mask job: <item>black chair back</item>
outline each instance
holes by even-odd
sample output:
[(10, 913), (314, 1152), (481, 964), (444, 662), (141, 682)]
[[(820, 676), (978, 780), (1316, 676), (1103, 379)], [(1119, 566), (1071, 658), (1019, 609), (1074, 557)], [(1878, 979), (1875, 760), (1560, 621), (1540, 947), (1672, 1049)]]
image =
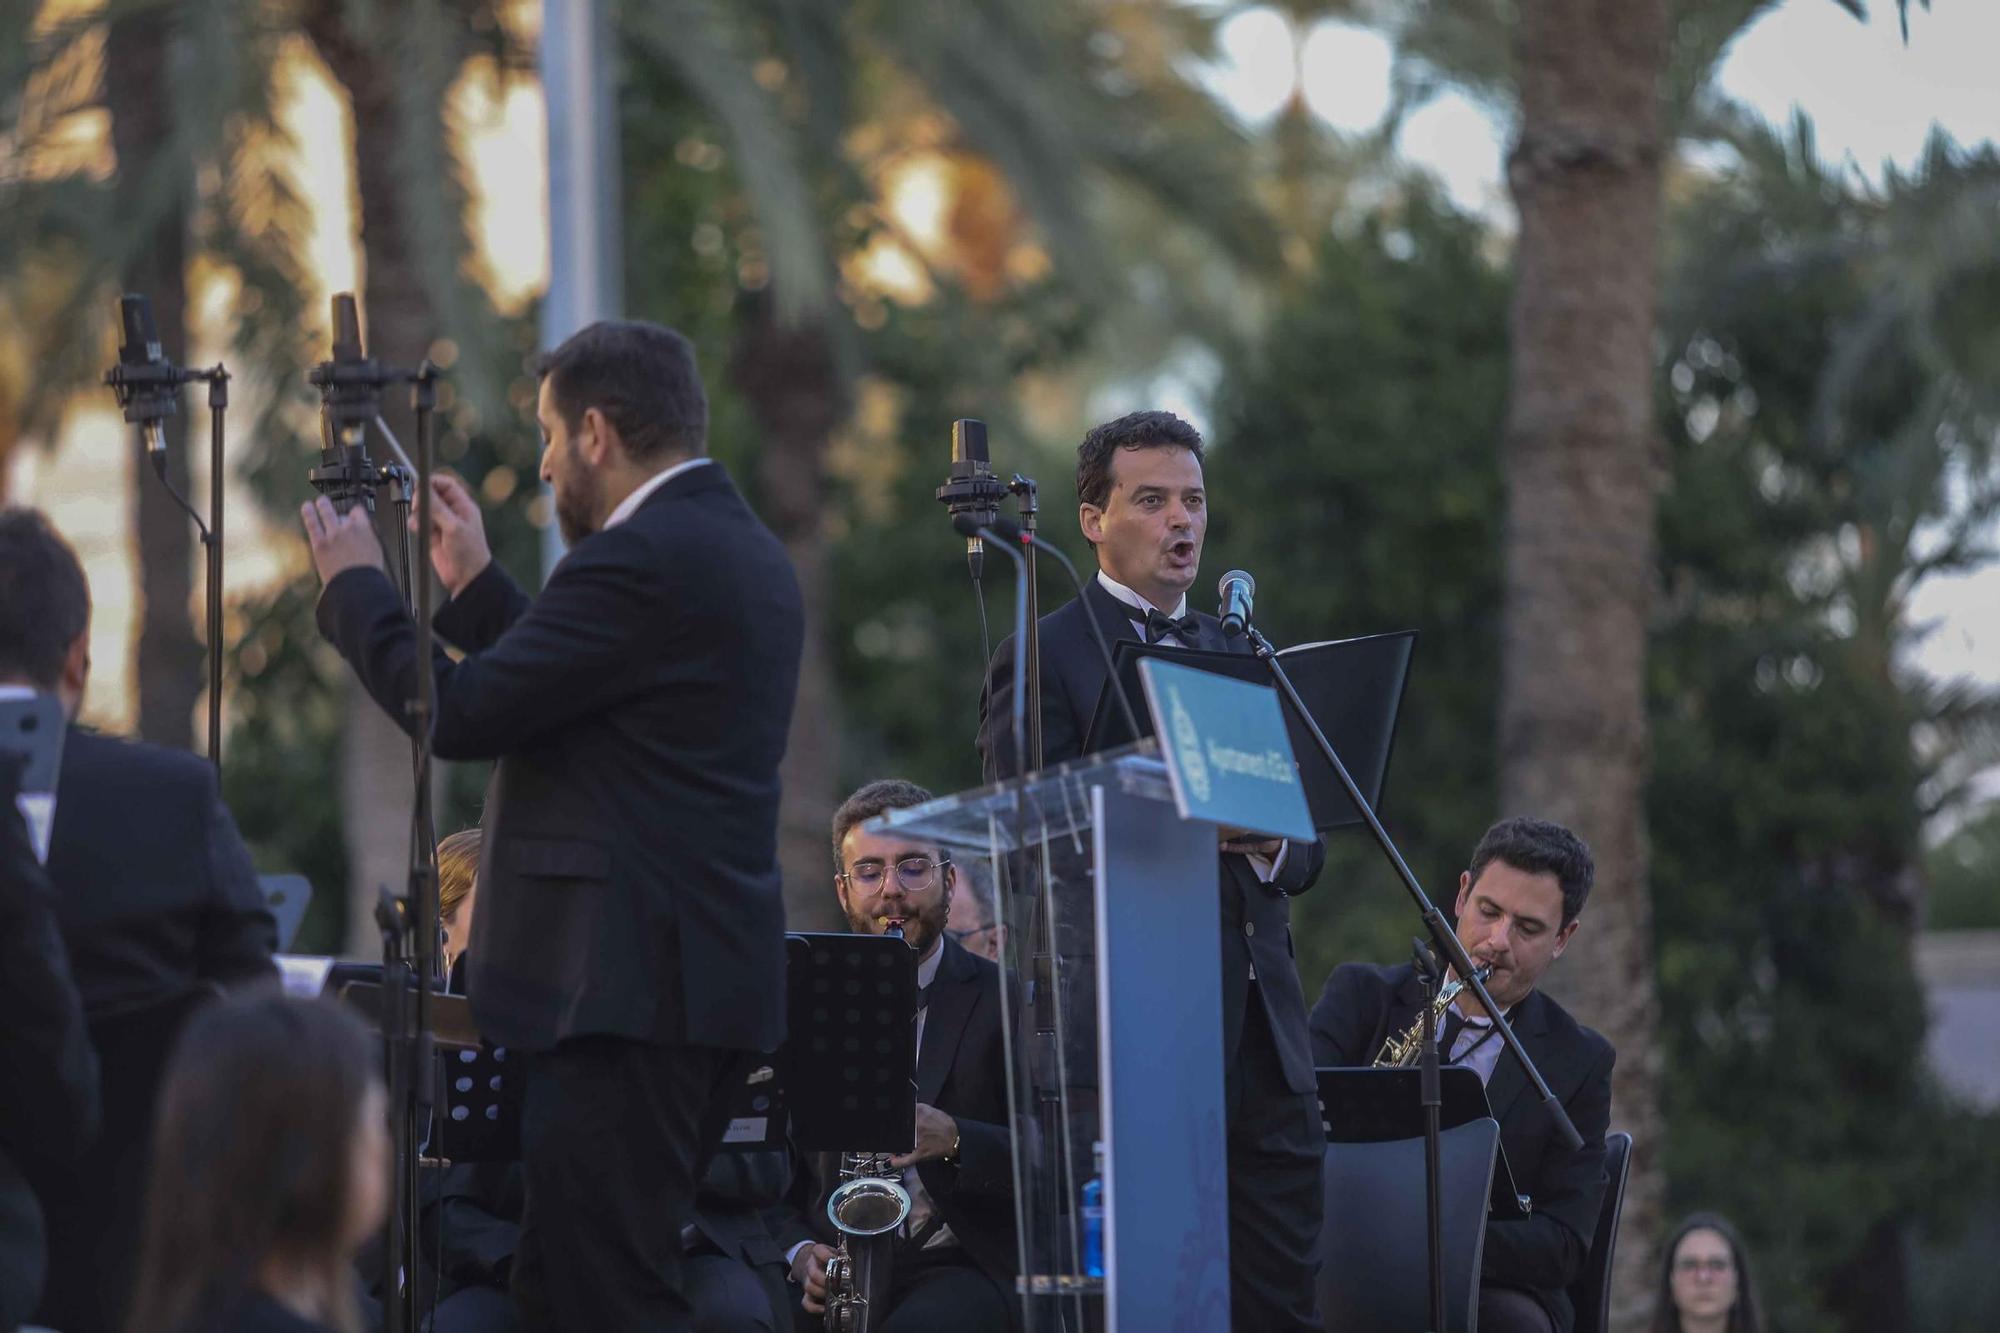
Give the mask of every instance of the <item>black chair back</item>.
[[(1322, 1232), (1318, 1306), (1325, 1327), (1348, 1333), (1401, 1333), (1428, 1327), (1429, 1288), (1423, 1142), (1421, 1138), (1369, 1143), (1329, 1142), (1324, 1164), (1325, 1220)], [(1489, 1117), (1444, 1131), (1440, 1137), (1441, 1229), (1448, 1333), (1469, 1333), (1476, 1328), (1478, 1285), (1492, 1172), (1500, 1138), (1497, 1123)]]
[(1611, 1270), (1629, 1170), (1632, 1134), (1621, 1130), (1606, 1135), (1606, 1186), (1585, 1269), (1568, 1291), (1575, 1312), (1574, 1333), (1606, 1333), (1609, 1325)]

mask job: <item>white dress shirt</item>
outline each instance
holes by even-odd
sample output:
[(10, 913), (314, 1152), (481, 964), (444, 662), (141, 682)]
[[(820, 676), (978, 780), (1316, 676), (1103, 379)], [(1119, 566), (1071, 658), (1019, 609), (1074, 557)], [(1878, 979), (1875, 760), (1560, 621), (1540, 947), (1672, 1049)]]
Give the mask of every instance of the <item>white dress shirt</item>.
[[(1476, 1016), (1465, 1010), (1458, 1010), (1463, 1020), (1463, 1025), (1454, 1044), (1455, 1052), (1447, 1052), (1440, 1046), (1440, 1065), (1457, 1064), (1473, 1069), (1478, 1075), (1483, 1085), (1488, 1084), (1505, 1048), (1504, 1043), (1495, 1031), (1492, 1019), (1482, 1010)], [(1435, 1038), (1441, 1042), (1450, 1010), (1438, 1019)], [(1502, 1011), (1503, 1019), (1511, 1007)]]
[[(1120, 583), (1100, 569), (1097, 574), (1098, 583), (1117, 600), (1135, 612), (1130, 618), (1141, 638), (1145, 638), (1146, 622), (1149, 611), (1162, 608), (1155, 608), (1134, 590)], [(1184, 593), (1174, 609), (1165, 613), (1175, 620), (1187, 615), (1187, 600)], [(1170, 635), (1161, 642), (1171, 642), (1178, 646), (1189, 646), (1180, 643), (1178, 635)]]
[(649, 496), (673, 478), (695, 467), (707, 464), (712, 461), (708, 456), (702, 456), (681, 461), (658, 472), (637, 487), (622, 501), (618, 504), (604, 522), (603, 527), (607, 529), (627, 520)]
[[(52, 791), (45, 793), (22, 792), (17, 797), (17, 804), (28, 830), (31, 844), (39, 862), (46, 864), (55, 812), (56, 794)], [(32, 699), (39, 693), (29, 685), (0, 685), (0, 701)]]
[[(914, 1235), (927, 1223), (935, 1211), (935, 1204), (924, 1187), (916, 1165), (903, 1169), (902, 1183), (911, 1200), (911, 1210), (903, 1229), (905, 1235)], [(933, 983), (939, 970), (944, 950), (941, 936), (934, 943), (929, 956), (920, 961), (917, 973), (919, 991)], [(913, 1065), (920, 1059), (928, 1012), (928, 1004), (918, 1011), (914, 1026)], [(941, 1225), (925, 1244), (926, 1249), (957, 1243), (948, 1225)]]

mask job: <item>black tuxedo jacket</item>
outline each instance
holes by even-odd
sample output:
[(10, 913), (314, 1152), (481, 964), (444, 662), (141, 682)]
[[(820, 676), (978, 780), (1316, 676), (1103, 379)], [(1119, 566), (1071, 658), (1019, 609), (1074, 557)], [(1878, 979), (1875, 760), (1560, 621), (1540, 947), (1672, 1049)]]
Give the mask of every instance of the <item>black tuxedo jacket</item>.
[[(1275, 883), (1263, 883), (1242, 855), (1220, 856), (1224, 1061), (1233, 1060), (1240, 1042), (1246, 1005), (1252, 989), (1252, 967), (1291, 1092), (1309, 1094), (1315, 1090), (1302, 991), (1296, 969), (1289, 925), (1289, 897), (1313, 886), (1325, 861), (1322, 843), (1290, 843)], [(1138, 638), (1126, 608), (1093, 577), (1086, 582), (1084, 595), (1040, 619), (1044, 764), (1051, 765), (1078, 757), (1107, 674), (1085, 618), (1095, 615), (1108, 642)], [(990, 667), (982, 700), (978, 744), (987, 781), (1017, 774), (1011, 732), (1014, 640), (1002, 642)], [(1191, 647), (1214, 651), (1249, 651), (1245, 639), (1226, 640), (1216, 618), (1199, 613), (1200, 634)]]
[(85, 1027), (82, 1005), (58, 928), (55, 895), (32, 850), (25, 825), (15, 807), (16, 785), (12, 772), (0, 774), (0, 1015), (0, 1109), (0, 1329), (12, 1329), (30, 1317), (42, 1288), (47, 1255), (42, 1211), (21, 1167), (28, 1163), (64, 1163), (83, 1152), (98, 1126), (98, 1064)]
[[(971, 1260), (1010, 1293), (1019, 1269), (1013, 1202), (1013, 1182), (999, 968), (947, 938), (930, 994), (915, 1074), (916, 1100), (951, 1115), (959, 1128), (960, 1146), (957, 1162), (925, 1161), (916, 1170), (939, 1213)], [(804, 1219), (793, 1212), (779, 1224), (786, 1249), (811, 1237), (835, 1244), (838, 1237), (825, 1217), (826, 1192), (839, 1181), (833, 1154), (819, 1154)]]
[(71, 727), (64, 741), (47, 866), (76, 983), (91, 1024), (184, 1001), (205, 990), (275, 977), (276, 926), (262, 895), (249, 853), (219, 795), (213, 765), (194, 755)]
[[(434, 752), (446, 759), (498, 759), (486, 806), (470, 997), (482, 1033), (495, 1044), (543, 1050), (570, 1036), (601, 1034), (662, 1043), (769, 1050), (783, 1038), (784, 921), (776, 849), (780, 764), (792, 715), (802, 643), (802, 605), (792, 567), (780, 544), (749, 510), (718, 463), (684, 471), (650, 495), (627, 521), (577, 542), (532, 602), (493, 564), (437, 611), (435, 629), (467, 656), (435, 655)], [(378, 703), (401, 721), (415, 682), (414, 628), (385, 572), (370, 567), (341, 573), (324, 589), (317, 618)]]
[[(1518, 1187), (1534, 1202), (1529, 1218), (1489, 1222), (1484, 1249), (1482, 1280), (1529, 1291), (1540, 1299), (1560, 1330), (1569, 1330), (1574, 1316), (1565, 1290), (1582, 1271), (1596, 1227), (1604, 1184), (1614, 1049), (1599, 1033), (1578, 1024), (1559, 1004), (1536, 990), (1517, 1004), (1508, 1017), (1522, 1044), (1584, 1138), (1583, 1148), (1572, 1152), (1561, 1144), (1517, 1062), (1503, 1051), (1486, 1091), (1501, 1130), (1501, 1144)], [(1409, 1029), (1424, 1004), (1423, 986), (1410, 963), (1389, 967), (1350, 963), (1333, 970), (1311, 1015), (1314, 1057), (1323, 1066), (1369, 1065), (1387, 1036)]]

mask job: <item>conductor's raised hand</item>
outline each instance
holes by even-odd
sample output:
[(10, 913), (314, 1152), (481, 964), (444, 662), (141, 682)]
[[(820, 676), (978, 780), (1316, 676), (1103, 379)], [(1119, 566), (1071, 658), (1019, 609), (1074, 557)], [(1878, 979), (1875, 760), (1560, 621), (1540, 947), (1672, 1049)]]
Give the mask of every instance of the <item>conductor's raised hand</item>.
[(301, 506), (301, 516), (308, 538), (314, 563), (324, 585), (349, 569), (365, 567), (385, 568), (382, 548), (375, 532), (371, 513), (364, 505), (356, 504), (343, 516), (330, 499), (321, 495)]
[[(435, 571), (449, 594), (456, 597), (493, 559), (483, 528), (483, 519), (476, 501), (460, 479), (442, 472), (431, 477), (432, 507), (432, 531), (430, 557)], [(417, 532), (419, 516), (413, 510), (408, 521), (412, 533)]]

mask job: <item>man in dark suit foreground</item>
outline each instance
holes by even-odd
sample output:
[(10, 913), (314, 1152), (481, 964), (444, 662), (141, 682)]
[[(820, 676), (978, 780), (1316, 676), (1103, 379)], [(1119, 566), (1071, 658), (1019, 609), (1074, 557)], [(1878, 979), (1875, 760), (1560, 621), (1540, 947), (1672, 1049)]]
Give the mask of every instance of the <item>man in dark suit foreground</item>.
[(0, 754), (0, 1014), (0, 1082), (9, 1092), (0, 1102), (0, 1330), (13, 1330), (29, 1317), (42, 1288), (47, 1253), (41, 1208), (20, 1167), (25, 1162), (67, 1161), (82, 1152), (98, 1126), (98, 1065), (86, 1032), (81, 1001), (71, 977), (57, 922), (54, 894), (30, 844), (29, 831), (16, 807), (17, 775), (8, 757)]
[[(917, 838), (864, 832), (859, 825), (888, 811), (924, 804), (932, 794), (908, 782), (885, 779), (859, 788), (837, 811), (832, 822), (836, 890), (852, 931), (880, 936), (896, 924), (919, 957), (916, 1029), (916, 1141), (911, 1151), (891, 1159), (912, 1201), (911, 1215), (892, 1243), (891, 1282), (886, 1301), (872, 1316), (877, 1333), (916, 1333), (936, 1329), (1000, 1333), (1014, 1322), (1017, 1259), (999, 969), (946, 936), (958, 878), (945, 850)], [(810, 1235), (836, 1240), (825, 1213), (827, 1191), (840, 1183), (832, 1161), (821, 1161), (817, 1194), (804, 1221), (793, 1220), (788, 1240), (794, 1280), (801, 1285), (803, 1310), (819, 1316), (826, 1295), (825, 1266), (833, 1249)]]
[[(1614, 1050), (1602, 1036), (1580, 1024), (1535, 986), (1573, 937), (1595, 873), (1588, 848), (1570, 831), (1547, 821), (1517, 818), (1499, 822), (1485, 833), (1461, 879), (1456, 904), (1456, 934), (1474, 961), (1492, 966), (1487, 988), (1585, 1141), (1579, 1150), (1565, 1148), (1476, 997), (1464, 990), (1438, 1023), (1440, 1061), (1477, 1070), (1501, 1129), (1502, 1147), (1517, 1185), (1533, 1199), (1530, 1217), (1489, 1222), (1484, 1245), (1478, 1325), (1502, 1333), (1569, 1333), (1574, 1315), (1565, 1289), (1581, 1274), (1594, 1233), (1603, 1191)], [(1425, 1005), (1424, 989), (1412, 963), (1389, 967), (1347, 963), (1333, 970), (1311, 1015), (1315, 1060), (1323, 1066), (1365, 1066), (1375, 1059), (1385, 1040), (1409, 1030)]]
[[(148, 1176), (152, 1112), (166, 1057), (184, 1018), (221, 988), (275, 980), (276, 927), (259, 888), (251, 858), (220, 795), (214, 767), (193, 754), (110, 737), (71, 724), (64, 737), (47, 845), (47, 875), (72, 973), (102, 1070), (104, 1117), (99, 1146), (73, 1164), (38, 1163), (33, 1173), (49, 1226), (49, 1273), (36, 1321), (74, 1333), (109, 1333), (122, 1325)], [(88, 684), (90, 596), (83, 568), (63, 538), (34, 510), (0, 511), (0, 695), (54, 694), (71, 720), (78, 716)]]
[(681, 1237), (704, 1168), (750, 1060), (782, 1039), (784, 927), (776, 853), (779, 771), (793, 708), (802, 640), (800, 592), (785, 552), (706, 453), (707, 408), (690, 344), (674, 331), (642, 322), (603, 322), (582, 330), (545, 359), (536, 416), (545, 442), (541, 469), (570, 549), (533, 602), (492, 562), (475, 501), (455, 478), (434, 479), (432, 563), (449, 594), (435, 629), (466, 656), (418, 664), (412, 626), (364, 512), (339, 515), (323, 497), (302, 510), (324, 589), (317, 618), (379, 704), (406, 726), (420, 664), (435, 673), (434, 745), (442, 759), (498, 759), (486, 807), (469, 998), (484, 1036), (527, 1055), (522, 1127), (527, 1209), (511, 1281), (532, 1329), (686, 1329)]
[[(1323, 1144), (1301, 992), (1289, 933), (1289, 898), (1313, 885), (1325, 858), (1323, 845), (1225, 834), (1219, 857), (1224, 1068), (1228, 1143), (1230, 1281), (1233, 1326), (1258, 1333), (1317, 1327), (1313, 1291), (1322, 1209), (1320, 1175)], [(1187, 596), (1197, 577), (1208, 516), (1201, 436), (1191, 425), (1168, 412), (1136, 412), (1091, 430), (1078, 450), (1079, 527), (1096, 552), (1100, 570), (1081, 596), (1040, 620), (1044, 765), (1079, 756), (1108, 673), (1088, 628), (1095, 617), (1108, 641), (1135, 639), (1217, 651), (1249, 651), (1244, 639), (1226, 640), (1215, 617), (1188, 611)], [(1002, 643), (989, 668), (978, 742), (988, 780), (1018, 774), (1010, 727), (1014, 643)]]

